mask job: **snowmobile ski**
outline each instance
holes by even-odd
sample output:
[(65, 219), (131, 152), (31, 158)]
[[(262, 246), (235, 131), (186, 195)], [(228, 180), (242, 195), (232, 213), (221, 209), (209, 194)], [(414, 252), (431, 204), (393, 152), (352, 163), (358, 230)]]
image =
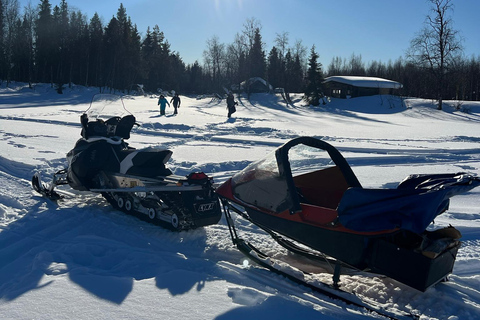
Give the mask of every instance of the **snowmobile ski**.
[[(63, 198), (63, 197), (58, 190), (55, 190), (55, 186), (62, 184), (58, 181), (52, 181), (52, 183), (48, 185), (46, 184), (42, 181), (40, 173), (38, 173), (38, 172), (33, 175), (31, 183), (34, 190), (39, 193), (43, 196), (53, 201), (56, 201)], [(54, 175), (55, 178), (59, 175)]]

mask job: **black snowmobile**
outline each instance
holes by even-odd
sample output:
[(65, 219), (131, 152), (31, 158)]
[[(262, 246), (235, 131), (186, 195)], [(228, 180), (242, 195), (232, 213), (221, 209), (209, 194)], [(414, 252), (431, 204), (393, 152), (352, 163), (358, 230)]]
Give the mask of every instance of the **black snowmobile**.
[(175, 176), (165, 165), (172, 155), (172, 151), (162, 148), (152, 148), (136, 149), (129, 146), (125, 140), (129, 139), (132, 128), (137, 125), (135, 117), (126, 109), (120, 96), (108, 94), (97, 94), (93, 98), (89, 109), (81, 116), (82, 138), (77, 141), (74, 148), (67, 155), (68, 167), (55, 173), (50, 184), (46, 184), (41, 181), (39, 172), (32, 177), (33, 188), (38, 192), (52, 199), (58, 199), (62, 196), (54, 189), (60, 185), (68, 185), (75, 190), (99, 193), (116, 208), (152, 222), (156, 222), (175, 230), (185, 230), (217, 223), (222, 216), (217, 196), (214, 191), (212, 179), (202, 172), (193, 172), (186, 176)]
[(233, 241), (241, 251), (263, 266), (273, 269), (271, 260), (259, 250), (239, 237), (229, 211), (234, 211), (265, 230), (287, 249), (316, 260), (326, 259), (335, 266), (333, 279), (334, 286), (338, 287), (340, 270), (345, 267), (382, 274), (422, 291), (442, 280), (452, 271), (457, 251), (460, 246), (460, 232), (453, 227), (431, 230), (426, 230), (436, 216), (448, 209), (450, 197), (467, 191), (480, 185), (480, 178), (465, 173), (421, 175), (410, 175), (394, 189), (364, 189), (349, 165), (336, 148), (326, 142), (310, 137), (300, 137), (286, 143), (269, 156), (251, 164), (218, 187), (216, 191), (221, 197)]

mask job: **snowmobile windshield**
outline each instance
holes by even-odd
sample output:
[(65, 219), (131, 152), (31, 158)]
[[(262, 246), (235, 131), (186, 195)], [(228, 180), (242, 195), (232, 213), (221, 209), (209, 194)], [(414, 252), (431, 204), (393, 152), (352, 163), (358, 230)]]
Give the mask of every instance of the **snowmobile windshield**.
[(111, 118), (118, 117), (122, 118), (124, 116), (131, 114), (125, 107), (121, 96), (113, 94), (96, 94), (92, 99), (89, 109), (86, 110), (85, 113), (90, 121), (100, 119), (105, 121)]
[(306, 137), (299, 137), (285, 144), (263, 159), (253, 163), (232, 177), (233, 194), (239, 199), (249, 204), (278, 213), (288, 210), (292, 213), (300, 211), (300, 200), (304, 198), (302, 192), (307, 191), (311, 197), (319, 198), (322, 193), (324, 198), (329, 198), (333, 199), (324, 204), (316, 204), (329, 208), (336, 208), (342, 194), (349, 187), (360, 187), (360, 184), (346, 161), (335, 148), (327, 143), (314, 138)]
[(306, 145), (300, 144), (291, 148), (288, 153), (288, 160), (290, 164), (291, 172), (293, 177), (315, 171), (326, 169), (335, 166), (335, 164), (330, 157), (330, 155), (324, 150)]
[(232, 177), (233, 192), (237, 198), (249, 204), (275, 212), (281, 212), (289, 208), (288, 193), (287, 183), (284, 176), (280, 175), (275, 155), (275, 151), (260, 160), (252, 163), (244, 169)]
[(92, 99), (90, 106), (80, 118), (82, 126), (82, 138), (89, 139), (95, 137), (112, 138), (114, 137), (126, 140), (130, 138), (130, 133), (136, 122), (135, 118), (125, 107), (121, 96), (109, 94), (97, 94)]
[(286, 160), (289, 164), (290, 171), (286, 172), (284, 164), (284, 160), (280, 159), (277, 150), (264, 158), (249, 165), (243, 170), (232, 177), (233, 189), (235, 196), (245, 202), (271, 211), (279, 213), (292, 208), (293, 203), (297, 201), (296, 197), (292, 197), (287, 181), (293, 177), (297, 176), (306, 175), (312, 172), (334, 167), (335, 163), (331, 159), (328, 153), (324, 150), (303, 144), (298, 144), (288, 150), (288, 157)]

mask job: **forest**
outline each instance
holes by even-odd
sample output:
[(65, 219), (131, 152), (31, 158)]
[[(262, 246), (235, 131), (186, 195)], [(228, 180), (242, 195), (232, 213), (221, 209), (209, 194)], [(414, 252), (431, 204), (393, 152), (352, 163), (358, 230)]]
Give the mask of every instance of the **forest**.
[[(128, 93), (142, 83), (144, 91), (171, 90), (185, 94), (224, 93), (225, 88), (229, 89), (252, 77), (263, 77), (275, 88), (281, 87), (287, 92), (305, 93), (309, 96), (321, 95), (323, 78), (334, 75), (351, 75), (380, 77), (403, 83), (402, 95), (433, 99), (479, 100), (480, 78), (480, 56), (465, 57), (456, 31), (450, 28), (451, 18), (442, 15), (441, 9), (450, 9), (451, 0), (430, 0), (432, 7), (431, 25), (412, 37), (411, 47), (404, 56), (386, 63), (379, 61), (364, 62), (360, 54), (347, 57), (336, 56), (327, 67), (317, 62), (322, 51), (329, 47), (305, 47), (299, 39), (291, 46), (287, 32), (277, 33), (274, 46), (268, 49), (262, 39), (262, 22), (254, 18), (248, 19), (230, 44), (221, 43), (216, 35), (207, 40), (203, 56), (192, 64), (187, 64), (182, 60), (181, 53), (172, 51), (168, 41), (158, 25), (148, 27), (143, 37), (128, 15), (125, 7), (121, 3), (115, 15), (104, 26), (97, 13), (89, 21), (82, 11), (70, 9), (66, 0), (61, 0), (59, 5), (52, 6), (49, 0), (40, 0), (38, 5), (29, 5), (21, 10), (17, 0), (0, 0), (0, 83), (13, 81), (26, 82), (32, 86), (36, 83), (50, 83), (61, 93), (62, 89), (73, 84), (98, 87), (104, 90), (116, 90)], [(435, 36), (431, 37), (429, 29), (436, 30), (438, 21), (451, 37), (437, 39), (443, 44), (439, 53), (426, 58), (424, 52), (437, 47)]]

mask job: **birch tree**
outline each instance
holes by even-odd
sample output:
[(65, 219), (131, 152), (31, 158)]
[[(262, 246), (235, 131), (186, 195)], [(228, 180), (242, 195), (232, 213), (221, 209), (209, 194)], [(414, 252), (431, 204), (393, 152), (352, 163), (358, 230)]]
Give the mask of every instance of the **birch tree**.
[(436, 82), (436, 93), (438, 101), (438, 109), (441, 110), (443, 97), (445, 91), (446, 79), (445, 75), (454, 60), (463, 50), (459, 32), (453, 28), (453, 19), (448, 15), (450, 11), (453, 11), (453, 0), (429, 0), (431, 7), (430, 13), (426, 18), (423, 29), (412, 39), (407, 55), (415, 64), (427, 69), (431, 72)]

